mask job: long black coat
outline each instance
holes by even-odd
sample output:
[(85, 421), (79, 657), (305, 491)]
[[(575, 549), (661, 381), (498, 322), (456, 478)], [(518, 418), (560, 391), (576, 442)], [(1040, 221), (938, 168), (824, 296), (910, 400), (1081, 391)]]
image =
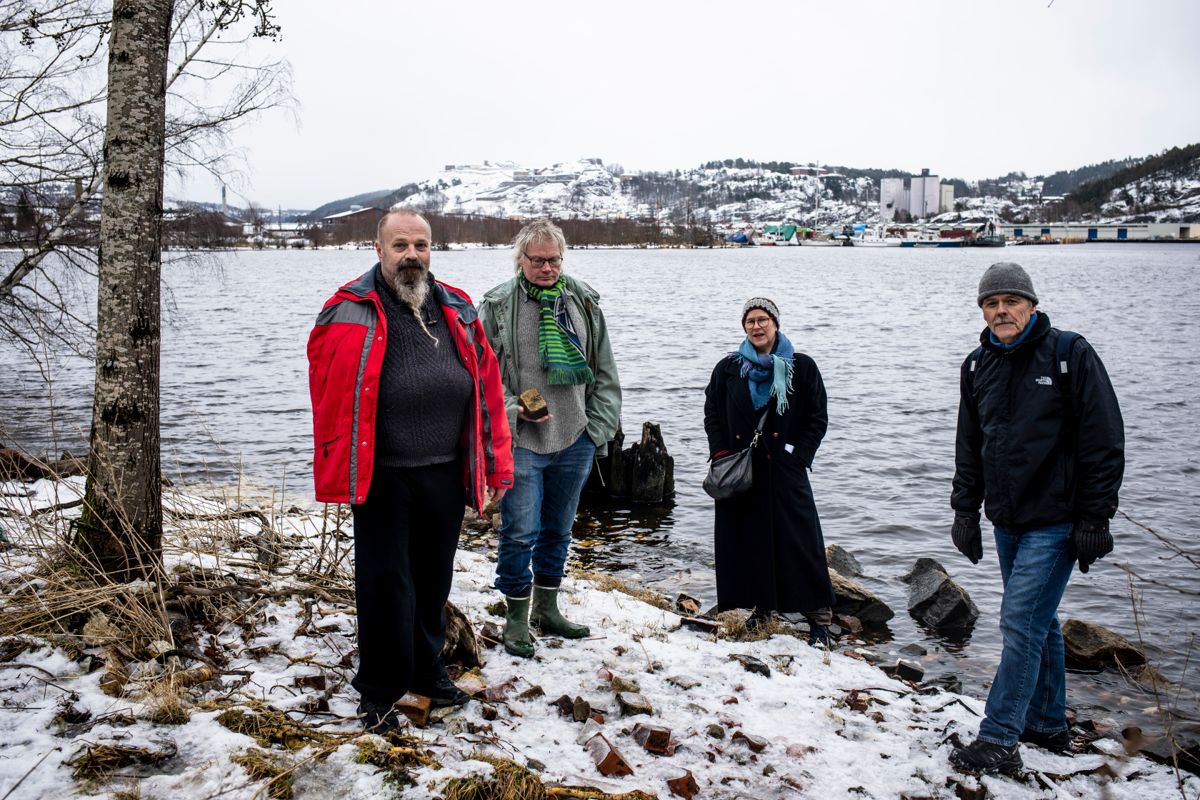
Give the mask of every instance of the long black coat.
[[(827, 398), (821, 375), (813, 359), (797, 352), (787, 413), (779, 416), (774, 399), (768, 402), (771, 409), (754, 456), (754, 484), (750, 491), (716, 503), (715, 546), (718, 605), (719, 609), (744, 608), (789, 613), (814, 611), (834, 605), (834, 596), (827, 569), (822, 532), (807, 472), (827, 428)], [(739, 450), (749, 445), (762, 410), (754, 410), (747, 379), (739, 376), (739, 362), (726, 356), (715, 367), (706, 391), (705, 424), (710, 453)]]

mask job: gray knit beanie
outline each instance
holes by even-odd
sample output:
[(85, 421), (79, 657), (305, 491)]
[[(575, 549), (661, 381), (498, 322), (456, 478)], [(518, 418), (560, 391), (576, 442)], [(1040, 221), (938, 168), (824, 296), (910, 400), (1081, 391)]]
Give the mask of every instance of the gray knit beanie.
[(762, 297), (752, 297), (744, 303), (742, 318), (742, 323), (744, 326), (746, 317), (751, 310), (756, 308), (765, 311), (772, 319), (777, 327), (779, 327), (779, 312), (775, 303), (769, 299)]
[(978, 292), (978, 304), (982, 307), (984, 301), (987, 297), (998, 294), (1014, 294), (1027, 298), (1036, 305), (1038, 301), (1031, 279), (1025, 270), (1018, 264), (1011, 262), (998, 262), (990, 266), (985, 272), (980, 280)]

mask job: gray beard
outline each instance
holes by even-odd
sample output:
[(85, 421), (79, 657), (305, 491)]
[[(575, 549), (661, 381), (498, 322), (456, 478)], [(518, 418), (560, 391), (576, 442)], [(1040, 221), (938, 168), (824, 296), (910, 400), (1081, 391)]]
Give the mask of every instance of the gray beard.
[(393, 280), (392, 287), (397, 297), (415, 312), (419, 311), (428, 296), (429, 285), (425, 270), (412, 268), (399, 268)]

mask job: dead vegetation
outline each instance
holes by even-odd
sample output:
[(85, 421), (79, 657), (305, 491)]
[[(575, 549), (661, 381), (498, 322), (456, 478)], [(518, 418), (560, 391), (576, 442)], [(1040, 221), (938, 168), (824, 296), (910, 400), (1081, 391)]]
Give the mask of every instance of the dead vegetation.
[(635, 598), (643, 602), (666, 611), (675, 611), (673, 605), (669, 599), (661, 594), (642, 587), (632, 586), (617, 578), (608, 574), (584, 570), (572, 571), (572, 576), (578, 579), (587, 581), (603, 592), (618, 592)]

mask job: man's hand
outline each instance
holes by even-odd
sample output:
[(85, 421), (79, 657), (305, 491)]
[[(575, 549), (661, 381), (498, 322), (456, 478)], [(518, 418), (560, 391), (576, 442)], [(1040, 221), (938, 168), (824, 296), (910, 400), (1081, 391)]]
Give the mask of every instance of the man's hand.
[(507, 487), (490, 487), (487, 492), (488, 502), (498, 504), (507, 491)]
[(951, 531), (952, 540), (956, 548), (974, 564), (978, 563), (982, 556), (982, 539), (978, 513), (971, 514), (963, 512), (956, 512)]
[(552, 419), (553, 415), (549, 413), (537, 418), (532, 418), (526, 415), (525, 411), (522, 409), (518, 409), (518, 419), (527, 423), (542, 424)]
[(1092, 563), (1108, 554), (1113, 550), (1114, 544), (1109, 528), (1109, 523), (1108, 519), (1096, 520), (1089, 520), (1085, 519), (1076, 524), (1073, 529), (1073, 536), (1081, 573), (1087, 573)]

